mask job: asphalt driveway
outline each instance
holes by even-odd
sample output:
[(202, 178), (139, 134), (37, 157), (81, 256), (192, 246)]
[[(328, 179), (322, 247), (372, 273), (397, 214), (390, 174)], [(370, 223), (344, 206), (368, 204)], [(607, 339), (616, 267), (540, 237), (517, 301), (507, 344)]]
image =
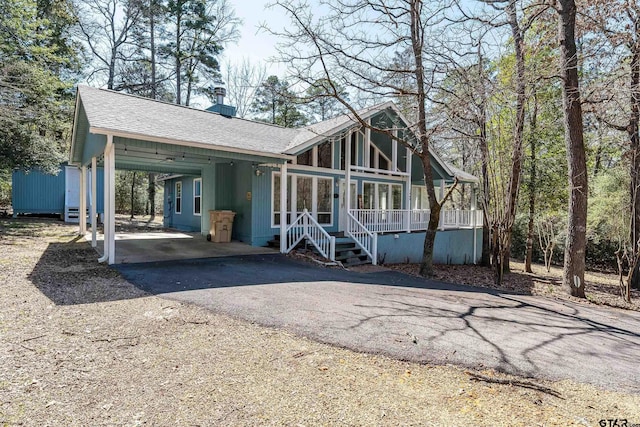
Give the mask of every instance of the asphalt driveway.
[(590, 383), (610, 389), (640, 393), (640, 314), (537, 297), (517, 295), (420, 279), (395, 272), (360, 273), (319, 267), (309, 263), (296, 261), (278, 254), (270, 254), (178, 261), (167, 263), (122, 264), (115, 267), (133, 284), (151, 293), (175, 300), (193, 303), (220, 312), (268, 326), (277, 327), (324, 342), (360, 351), (383, 354), (399, 359), (435, 363), (453, 363), (476, 368), (487, 367), (521, 375), (551, 379), (568, 379)]

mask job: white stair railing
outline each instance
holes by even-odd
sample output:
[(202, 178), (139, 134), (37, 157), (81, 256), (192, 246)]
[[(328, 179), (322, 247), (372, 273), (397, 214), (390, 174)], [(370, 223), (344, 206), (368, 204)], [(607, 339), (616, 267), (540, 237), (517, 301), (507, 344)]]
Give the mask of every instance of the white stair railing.
[(314, 245), (314, 246), (323, 257), (335, 262), (335, 237), (330, 235), (318, 223), (306, 209), (296, 219), (293, 223), (288, 226), (285, 234), (286, 238), (286, 254), (292, 250), (305, 238)]
[(347, 235), (353, 239), (359, 248), (360, 247), (369, 257), (373, 265), (377, 265), (377, 234), (370, 231), (349, 211), (347, 214)]

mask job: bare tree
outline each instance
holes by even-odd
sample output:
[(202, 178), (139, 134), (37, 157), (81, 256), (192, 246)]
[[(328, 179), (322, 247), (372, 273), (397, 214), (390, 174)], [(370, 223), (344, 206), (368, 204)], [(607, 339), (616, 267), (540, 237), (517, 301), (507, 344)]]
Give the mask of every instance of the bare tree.
[(254, 64), (247, 58), (243, 58), (241, 62), (234, 64), (228, 62), (222, 76), (228, 89), (227, 94), (230, 104), (236, 107), (236, 112), (237, 116), (243, 118), (247, 116), (254, 100), (257, 90), (267, 77), (266, 66), (259, 64)]
[(546, 271), (550, 272), (551, 263), (556, 242), (554, 223), (550, 217), (549, 219), (539, 221), (537, 224), (539, 244), (543, 253)]
[(134, 52), (131, 43), (132, 33), (141, 16), (141, 10), (136, 2), (124, 0), (89, 0), (79, 3), (76, 9), (78, 25), (81, 37), (92, 53), (94, 64), (88, 76), (89, 80), (104, 76), (107, 89), (113, 89), (115, 80), (120, 67), (126, 62), (132, 59)]

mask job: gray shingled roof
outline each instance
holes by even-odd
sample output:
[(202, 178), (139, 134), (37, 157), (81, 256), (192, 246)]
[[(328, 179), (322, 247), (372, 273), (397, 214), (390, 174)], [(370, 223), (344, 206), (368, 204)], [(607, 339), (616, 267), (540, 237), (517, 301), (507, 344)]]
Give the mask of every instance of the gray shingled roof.
[(83, 86), (79, 86), (78, 91), (91, 128), (137, 135), (142, 139), (146, 136), (173, 140), (206, 144), (219, 147), (226, 147), (270, 154), (282, 154), (299, 131), (297, 130), (239, 118), (230, 118), (215, 113), (120, 93), (114, 91)]
[[(147, 137), (211, 145), (215, 147), (245, 150), (266, 155), (294, 154), (304, 147), (334, 135), (358, 123), (352, 114), (346, 114), (298, 129), (286, 128), (261, 122), (232, 117), (226, 117), (219, 114), (183, 106), (158, 101), (108, 90), (94, 88), (87, 86), (79, 86), (78, 91), (90, 128), (97, 130), (124, 133), (134, 138), (144, 139)], [(387, 102), (358, 111), (358, 115), (365, 119), (374, 114), (387, 108), (393, 108), (393, 102)], [(477, 178), (450, 165), (447, 165), (454, 175), (463, 181), (477, 182)]]

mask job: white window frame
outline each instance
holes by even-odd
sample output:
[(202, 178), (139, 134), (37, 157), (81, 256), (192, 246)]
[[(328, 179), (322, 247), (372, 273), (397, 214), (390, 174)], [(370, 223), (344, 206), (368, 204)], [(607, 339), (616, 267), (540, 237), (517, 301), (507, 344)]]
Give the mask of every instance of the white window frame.
[[(318, 180), (322, 179), (330, 181), (330, 187), (332, 191), (330, 199), (331, 212), (319, 212), (322, 214), (330, 213), (332, 220), (328, 223), (318, 223), (325, 228), (333, 227), (335, 220), (335, 210), (333, 193), (335, 193), (335, 182), (334, 177), (297, 173), (288, 173), (287, 176), (291, 178), (291, 199), (287, 204), (288, 209), (287, 214), (291, 214), (291, 221), (298, 215), (297, 208), (297, 177), (312, 178), (312, 205), (310, 210), (308, 209), (316, 221), (318, 220)], [(276, 176), (281, 176), (280, 172), (273, 171), (271, 179), (271, 210), (270, 214), (271, 218), (271, 228), (280, 228), (280, 224), (275, 224), (275, 215), (280, 213), (279, 206), (275, 206), (275, 199), (274, 195), (275, 181)], [(275, 210), (277, 207), (278, 211)]]
[[(316, 168), (320, 170), (335, 169), (335, 145), (336, 141), (333, 139), (329, 139), (323, 141), (308, 149), (298, 154), (293, 161), (292, 164), (308, 168)], [(328, 142), (330, 145), (330, 149), (331, 157), (330, 164), (331, 166), (327, 168), (318, 166), (318, 146)], [(306, 165), (298, 164), (297, 157), (307, 152), (311, 152), (311, 165)]]
[[(193, 180), (193, 215), (196, 216), (201, 216), (202, 214), (202, 178), (197, 178)], [(196, 212), (196, 198), (200, 198), (200, 212)], [(196, 194), (196, 183), (200, 183), (200, 194)]]
[[(404, 209), (404, 198), (405, 198), (403, 185), (400, 183), (396, 183), (362, 180), (362, 194), (364, 198), (364, 192), (365, 184), (371, 184), (374, 186), (373, 201), (374, 201), (372, 209), (377, 210), (381, 210), (379, 203), (379, 186), (384, 185), (388, 187), (388, 193), (391, 204), (393, 204), (393, 186), (398, 186), (401, 188), (401, 192), (400, 209)], [(394, 210), (394, 208), (392, 207), (384, 210)], [(363, 209), (369, 209), (368, 207)]]
[[(183, 192), (183, 188), (182, 181), (176, 181), (174, 185), (174, 213), (177, 214), (181, 214), (182, 212)], [(178, 210), (178, 200), (180, 200), (180, 210)]]

